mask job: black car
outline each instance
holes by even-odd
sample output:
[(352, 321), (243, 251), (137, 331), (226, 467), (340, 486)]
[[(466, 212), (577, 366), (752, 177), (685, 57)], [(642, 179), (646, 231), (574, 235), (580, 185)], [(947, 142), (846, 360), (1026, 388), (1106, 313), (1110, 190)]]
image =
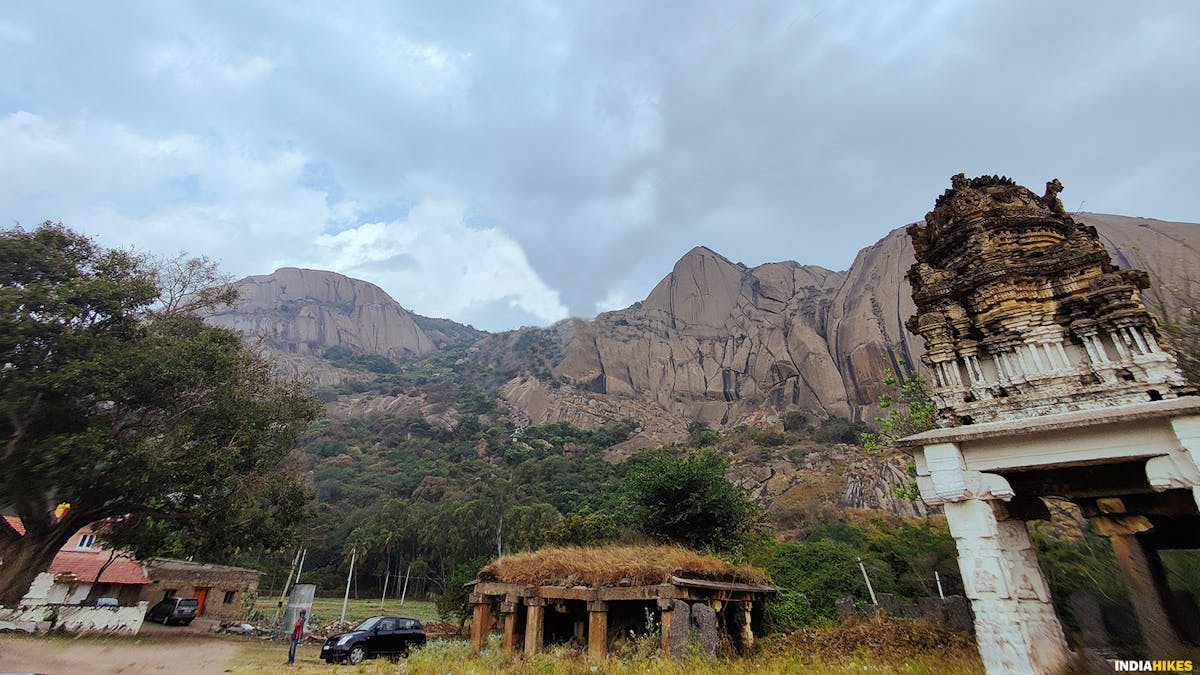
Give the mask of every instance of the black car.
[(167, 625), (174, 623), (178, 623), (182, 625), (187, 625), (191, 623), (197, 614), (198, 602), (197, 598), (188, 598), (168, 597), (155, 605), (146, 613), (145, 620), (150, 621), (157, 621)]
[(407, 655), (411, 648), (424, 646), (426, 642), (426, 635), (420, 620), (411, 617), (395, 616), (381, 616), (367, 619), (350, 631), (333, 636), (327, 639), (321, 650), (321, 657), (329, 663), (345, 660), (352, 664), (361, 663), (364, 659), (378, 656)]

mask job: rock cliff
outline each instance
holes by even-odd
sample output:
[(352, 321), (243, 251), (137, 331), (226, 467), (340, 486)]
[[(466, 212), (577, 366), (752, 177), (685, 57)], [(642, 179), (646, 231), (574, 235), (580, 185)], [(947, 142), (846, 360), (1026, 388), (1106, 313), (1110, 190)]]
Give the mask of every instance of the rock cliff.
[(312, 379), (318, 384), (331, 384), (344, 380), (349, 374), (319, 358), (330, 348), (341, 347), (356, 355), (376, 355), (397, 359), (428, 353), (440, 344), (477, 335), (479, 331), (442, 319), (430, 319), (411, 314), (375, 284), (325, 271), (291, 268), (282, 268), (271, 274), (247, 277), (235, 283), (241, 297), (236, 305), (208, 317), (209, 322), (241, 331), (249, 337), (260, 339), (285, 372)]
[[(874, 403), (884, 391), (883, 370), (918, 364), (925, 345), (903, 325), (916, 311), (905, 274), (914, 261), (913, 247), (903, 227), (861, 251), (846, 273), (791, 262), (770, 263), (747, 269), (702, 246), (687, 252), (642, 303), (586, 321), (575, 320), (553, 374), (618, 409), (614, 398), (651, 404), (675, 419), (727, 425), (759, 420), (770, 422), (785, 411), (799, 409), (819, 418), (835, 416), (872, 420)], [(1118, 264), (1150, 270), (1156, 280), (1176, 284), (1200, 266), (1200, 227), (1194, 224), (1083, 213), (1076, 220), (1096, 227)], [(533, 417), (564, 419), (572, 406), (546, 406), (541, 398)], [(1149, 293), (1149, 300), (1170, 302), (1171, 298)], [(520, 408), (527, 398), (513, 397), (509, 402)], [(528, 384), (505, 391), (528, 391)]]

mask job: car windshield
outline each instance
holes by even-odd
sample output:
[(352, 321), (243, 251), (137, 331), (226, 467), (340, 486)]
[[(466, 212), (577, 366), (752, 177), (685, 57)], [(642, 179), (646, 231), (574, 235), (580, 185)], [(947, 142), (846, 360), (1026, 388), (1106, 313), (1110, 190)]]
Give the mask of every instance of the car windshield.
[(380, 621), (382, 617), (374, 617), (367, 619), (358, 625), (354, 630), (359, 631), (369, 631)]
[(180, 600), (179, 605), (181, 607), (196, 607), (198, 603), (197, 599), (192, 598)]

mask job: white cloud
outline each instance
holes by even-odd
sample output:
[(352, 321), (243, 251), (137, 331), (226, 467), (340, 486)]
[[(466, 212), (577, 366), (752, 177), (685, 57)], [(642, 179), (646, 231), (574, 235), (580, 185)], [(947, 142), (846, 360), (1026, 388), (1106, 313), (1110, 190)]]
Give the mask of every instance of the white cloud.
[(446, 316), (493, 329), (506, 326), (495, 317), (479, 315), (498, 302), (547, 324), (568, 316), (557, 292), (549, 288), (531, 267), (523, 249), (516, 242), (496, 228), (475, 229), (465, 224), (466, 209), (450, 200), (421, 201), (402, 220), (368, 223), (316, 239), (311, 265), (371, 280), (385, 289), (403, 305), (425, 315)]
[(180, 88), (205, 92), (211, 95), (214, 88), (245, 89), (259, 82), (275, 69), (275, 64), (267, 56), (255, 55), (242, 58), (234, 58), (209, 45), (180, 43), (157, 44), (147, 49), (145, 56), (146, 67), (152, 76), (169, 78)]
[[(635, 2), (461, 4), (417, 2), (64, 4), (49, 0), (0, 9), (0, 219), (61, 219), (112, 244), (134, 243), (159, 253), (184, 249), (221, 259), (234, 274), (264, 273), (281, 264), (346, 264), (422, 311), (497, 326), (557, 318), (563, 305), (580, 314), (644, 296), (681, 254), (700, 242), (749, 265), (786, 258), (843, 269), (860, 247), (924, 213), (953, 173), (1003, 173), (1035, 186), (1056, 175), (1067, 185), (1072, 205), (1178, 220), (1195, 219), (1200, 127), (1192, 121), (1197, 92), (1184, 85), (1200, 67), (1200, 3), (1170, 3), (1132, 11), (1121, 3), (1006, 4), (908, 0), (870, 9), (849, 0), (814, 3), (698, 1), (683, 12), (670, 4)], [(357, 239), (316, 245), (322, 234), (347, 230), (399, 252), (394, 262), (348, 260)], [(429, 282), (389, 270), (402, 262), (435, 275), (441, 304), (423, 304)], [(462, 270), (434, 234), (439, 227), (457, 233)], [(499, 256), (508, 266), (494, 270), (486, 258)], [(480, 229), (461, 228), (463, 213)]]

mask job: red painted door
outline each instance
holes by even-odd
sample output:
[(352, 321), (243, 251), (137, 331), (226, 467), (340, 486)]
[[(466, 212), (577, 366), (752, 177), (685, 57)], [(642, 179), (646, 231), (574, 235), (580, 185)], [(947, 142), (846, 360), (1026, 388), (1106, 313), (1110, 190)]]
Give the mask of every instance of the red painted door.
[(208, 588), (197, 588), (195, 591), (195, 596), (197, 600), (197, 616), (203, 615), (207, 594), (209, 590)]

